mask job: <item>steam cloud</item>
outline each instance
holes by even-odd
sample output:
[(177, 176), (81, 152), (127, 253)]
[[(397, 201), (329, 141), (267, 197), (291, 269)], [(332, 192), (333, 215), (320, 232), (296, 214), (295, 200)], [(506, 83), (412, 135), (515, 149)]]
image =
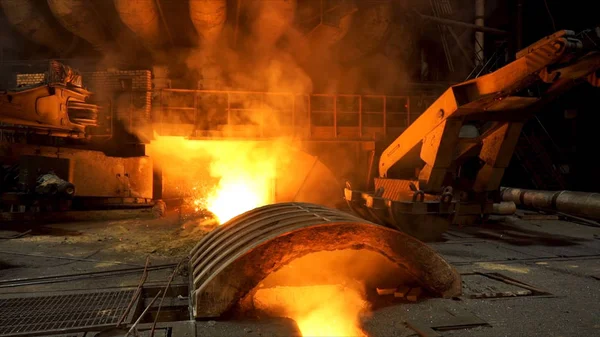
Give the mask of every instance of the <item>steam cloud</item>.
[[(248, 1), (237, 32), (231, 19), (226, 23), (219, 39), (209, 42), (201, 40), (199, 47), (184, 54), (174, 53), (171, 63), (184, 64), (187, 87), (212, 90), (243, 90), (276, 93), (384, 93), (393, 91), (394, 87), (406, 79), (399, 53), (401, 46), (384, 43), (390, 34), (390, 17), (391, 5), (384, 3), (364, 8), (341, 19), (338, 25), (314, 25), (308, 29), (301, 27), (298, 17), (312, 15), (304, 13), (307, 9), (296, 6), (296, 1)], [(247, 168), (256, 166), (252, 161), (273, 162), (287, 162), (288, 171), (272, 173), (279, 179), (281, 174), (288, 176), (296, 175), (300, 181), (309, 171), (314, 158), (302, 158), (302, 164), (290, 152), (295, 135), (290, 133), (286, 123), (277, 112), (287, 104), (271, 100), (261, 102), (258, 109), (256, 101), (247, 97), (239, 97), (230, 101), (246, 111), (244, 118), (249, 119), (239, 124), (252, 125), (264, 124), (267, 134), (278, 144), (286, 144), (285, 151), (278, 145), (277, 150), (261, 151), (260, 157), (246, 158), (246, 154), (257, 149), (209, 152), (205, 149), (184, 149), (187, 145), (166, 146), (169, 142), (156, 141), (149, 147), (156, 164), (164, 166), (177, 162), (179, 171), (184, 165), (187, 172), (176, 172), (175, 168), (163, 169), (163, 173), (181, 180), (172, 186), (191, 188), (197, 184), (201, 176), (211, 176), (214, 183), (233, 174), (227, 167), (219, 172), (207, 172), (207, 167), (240, 165)], [(202, 95), (198, 105), (202, 124), (195, 127), (204, 130), (219, 130), (219, 136), (239, 136), (239, 130), (224, 129), (226, 114), (222, 95)], [(315, 182), (305, 189), (313, 189), (313, 195), (322, 194), (322, 199), (335, 200), (337, 195), (341, 201), (340, 181), (326, 182), (324, 178), (318, 189)], [(340, 153), (321, 149), (320, 159), (344, 156)], [(319, 1), (303, 1), (313, 10), (319, 7)], [(291, 190), (302, 188), (296, 182), (287, 178)], [(341, 172), (357, 171), (352, 162)], [(177, 98), (171, 98), (174, 105), (189, 106), (191, 102), (177, 104)], [(246, 127), (247, 135), (252, 137), (251, 128)], [(366, 45), (356, 49), (354, 43)], [(250, 168), (251, 176), (256, 176), (255, 170)], [(288, 199), (292, 199), (295, 194), (289, 193)], [(210, 132), (203, 137), (212, 137)], [(182, 119), (181, 124), (189, 123)]]
[[(392, 24), (392, 5), (384, 2), (363, 6), (362, 2), (358, 0), (359, 11), (344, 16), (336, 23), (303, 23), (303, 18), (319, 16), (320, 1), (303, 1), (296, 5), (296, 1), (251, 1), (241, 10), (245, 14), (236, 33), (233, 20), (228, 21), (219, 40), (212, 44), (201, 44), (199, 48), (191, 51), (185, 60), (186, 68), (199, 74), (204, 89), (221, 89), (305, 93), (392, 93), (398, 86), (407, 82), (408, 74), (404, 66), (411, 46), (393, 40), (404, 38), (401, 26)], [(340, 3), (353, 3), (351, 0)]]

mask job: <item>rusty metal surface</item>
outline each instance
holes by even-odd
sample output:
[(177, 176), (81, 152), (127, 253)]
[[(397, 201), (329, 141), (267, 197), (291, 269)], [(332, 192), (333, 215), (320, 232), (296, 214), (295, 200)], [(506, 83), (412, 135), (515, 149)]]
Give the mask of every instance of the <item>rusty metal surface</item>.
[(411, 192), (411, 182), (414, 186), (419, 183), (415, 181), (394, 179), (375, 178), (375, 190), (380, 190), (378, 189), (383, 188), (383, 193), (382, 197), (393, 200), (397, 200)]
[(192, 284), (193, 313), (195, 317), (219, 317), (226, 313), (244, 296), (268, 275), (297, 258), (313, 252), (349, 249), (359, 250), (364, 249), (379, 253), (402, 268), (426, 289), (435, 295), (446, 297), (457, 295), (461, 292), (460, 278), (457, 272), (433, 250), (421, 242), (405, 234), (358, 218), (348, 213), (314, 204), (300, 203), (283, 203), (260, 207), (239, 216), (219, 227), (204, 237), (190, 253), (190, 265)]

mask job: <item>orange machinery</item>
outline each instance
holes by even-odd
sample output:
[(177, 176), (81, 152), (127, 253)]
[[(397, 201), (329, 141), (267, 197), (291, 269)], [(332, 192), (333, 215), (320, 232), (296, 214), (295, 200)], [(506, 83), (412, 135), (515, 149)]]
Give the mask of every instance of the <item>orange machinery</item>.
[[(98, 106), (87, 102), (92, 93), (82, 87), (81, 75), (77, 71), (56, 61), (51, 61), (49, 70), (46, 74), (46, 80), (42, 83), (6, 91), (0, 91), (0, 122), (12, 124), (16, 128), (27, 127), (40, 133), (58, 137), (65, 137), (82, 138), (86, 137), (86, 127), (97, 125)], [(2, 129), (7, 129), (8, 125), (4, 125)]]
[(523, 125), (532, 115), (564, 92), (583, 82), (596, 86), (600, 86), (600, 27), (579, 33), (563, 30), (542, 39), (517, 53), (515, 60), (494, 72), (450, 87), (407, 129), (381, 153), (379, 161), (379, 174), (374, 183), (375, 191), (368, 192), (356, 190), (348, 183), (345, 189), (345, 198), (352, 210), (363, 218), (404, 231), (422, 240), (436, 240), (447, 230), (450, 224), (471, 224), (491, 214), (494, 202), (498, 202), (500, 182), (512, 156)]

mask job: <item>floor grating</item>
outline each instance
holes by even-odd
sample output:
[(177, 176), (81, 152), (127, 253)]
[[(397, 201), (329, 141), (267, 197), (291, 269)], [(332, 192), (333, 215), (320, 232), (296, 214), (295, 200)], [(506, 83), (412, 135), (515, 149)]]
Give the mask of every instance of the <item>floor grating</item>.
[[(37, 334), (63, 333), (73, 331), (80, 331), (92, 328), (114, 326), (125, 311), (134, 293), (133, 289), (86, 292), (67, 294), (48, 295), (36, 297), (0, 298), (0, 337), (9, 336), (29, 336)], [(125, 321), (127, 323), (131, 321), (131, 316), (135, 311), (135, 306)]]

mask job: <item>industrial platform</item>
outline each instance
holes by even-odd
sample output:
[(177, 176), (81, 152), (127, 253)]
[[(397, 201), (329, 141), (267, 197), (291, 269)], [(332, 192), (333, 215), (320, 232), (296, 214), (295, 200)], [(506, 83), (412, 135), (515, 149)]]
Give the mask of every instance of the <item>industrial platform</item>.
[[(531, 220), (534, 216), (520, 216), (494, 217), (485, 226), (454, 228), (443, 236), (445, 241), (429, 244), (459, 270), (463, 281), (463, 296), (451, 299), (423, 299), (413, 304), (374, 294), (370, 299), (374, 307), (372, 314), (364, 318), (363, 327), (370, 337), (387, 336), (492, 336), (592, 336), (600, 333), (600, 293), (598, 289), (600, 278), (600, 227), (557, 220)], [(88, 331), (55, 336), (95, 336), (97, 331), (114, 323), (129, 301), (129, 296), (138, 285), (146, 256), (150, 256), (149, 276), (144, 286), (146, 305), (173, 272), (173, 268), (206, 232), (190, 222), (182, 224), (179, 218), (154, 219), (141, 212), (130, 220), (73, 223), (4, 229), (0, 233), (0, 336), (21, 335), (52, 336), (66, 327), (88, 327)], [(284, 318), (252, 320), (189, 321), (185, 288), (188, 281), (185, 275), (178, 275), (173, 281), (168, 300), (172, 322), (159, 323), (154, 336), (299, 336), (295, 322)], [(96, 305), (109, 314), (100, 319), (86, 311)], [(87, 296), (88, 308), (72, 307), (78, 296)], [(151, 324), (143, 321), (139, 328), (143, 335), (148, 333)], [(45, 316), (30, 313), (43, 312)]]

